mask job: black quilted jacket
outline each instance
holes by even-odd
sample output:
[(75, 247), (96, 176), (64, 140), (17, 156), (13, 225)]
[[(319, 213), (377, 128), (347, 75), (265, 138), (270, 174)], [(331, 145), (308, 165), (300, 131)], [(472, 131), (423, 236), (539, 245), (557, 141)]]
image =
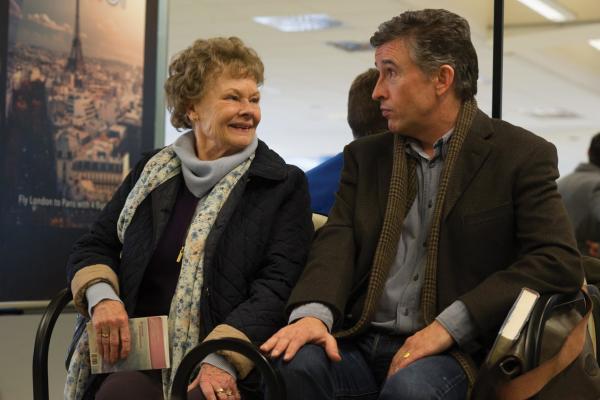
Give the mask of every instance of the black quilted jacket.
[[(280, 157), (259, 140), (255, 157), (249, 169), (234, 188), (219, 214), (207, 239), (204, 260), (204, 281), (202, 294), (201, 313), (203, 337), (219, 324), (224, 323), (243, 331), (254, 343), (261, 343), (286, 323), (284, 306), (290, 293), (304, 266), (313, 230), (306, 179), (302, 171), (294, 166), (286, 165)], [(181, 174), (160, 185), (139, 206), (121, 245), (117, 237), (116, 223), (127, 196), (140, 175), (144, 165), (153, 154), (149, 154), (139, 163), (125, 180), (89, 232), (77, 242), (67, 266), (69, 286), (74, 274), (83, 267), (96, 264), (106, 264), (115, 270), (119, 278), (121, 297), (129, 314), (135, 309), (137, 294), (146, 268), (168, 220), (180, 186), (184, 182)]]

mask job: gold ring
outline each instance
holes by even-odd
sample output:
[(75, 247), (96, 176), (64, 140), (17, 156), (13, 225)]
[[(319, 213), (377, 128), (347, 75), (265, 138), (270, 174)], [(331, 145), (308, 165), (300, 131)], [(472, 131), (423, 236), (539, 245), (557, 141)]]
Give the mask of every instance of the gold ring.
[(101, 337), (104, 338), (109, 338), (110, 335), (107, 333), (101, 333)]
[(409, 353), (411, 352), (405, 352), (402, 357), (405, 359), (409, 358), (411, 354)]
[(215, 393), (224, 393), (225, 391), (225, 389), (221, 388), (217, 388), (219, 389), (215, 389)]
[(231, 390), (227, 390), (225, 393), (225, 395), (229, 397), (232, 396), (233, 396), (233, 392)]

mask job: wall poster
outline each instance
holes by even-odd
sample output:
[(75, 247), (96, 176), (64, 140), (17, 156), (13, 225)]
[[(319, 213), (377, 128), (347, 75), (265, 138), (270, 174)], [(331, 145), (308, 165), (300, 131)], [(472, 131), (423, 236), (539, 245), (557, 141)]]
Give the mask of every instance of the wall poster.
[(1, 46), (2, 113), (0, 139), (0, 302), (48, 299), (66, 285), (65, 264), (74, 241), (87, 230), (142, 153), (152, 148), (156, 73), (157, 0), (7, 0), (0, 15), (0, 25), (6, 27), (0, 36)]

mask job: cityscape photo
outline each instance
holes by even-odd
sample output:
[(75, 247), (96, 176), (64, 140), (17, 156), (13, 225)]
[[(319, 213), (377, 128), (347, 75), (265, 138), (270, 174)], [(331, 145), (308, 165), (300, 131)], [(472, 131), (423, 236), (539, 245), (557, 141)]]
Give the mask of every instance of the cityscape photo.
[(1, 134), (2, 168), (7, 175), (2, 193), (5, 216), (10, 224), (74, 228), (87, 227), (93, 221), (130, 170), (132, 156), (137, 157), (141, 150), (144, 70), (145, 0), (10, 0), (7, 69), (6, 128)]

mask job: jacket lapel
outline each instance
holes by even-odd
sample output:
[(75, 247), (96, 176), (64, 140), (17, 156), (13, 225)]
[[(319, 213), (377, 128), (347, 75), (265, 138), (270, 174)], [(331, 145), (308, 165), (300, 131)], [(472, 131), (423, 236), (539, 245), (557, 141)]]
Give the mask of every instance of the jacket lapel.
[(379, 209), (379, 217), (383, 220), (386, 210), (392, 171), (393, 165), (393, 147), (394, 149), (393, 140), (393, 133), (389, 133), (387, 137), (391, 140), (386, 141), (387, 145), (380, 155), (377, 155), (376, 172), (376, 176), (378, 177), (377, 190)]
[(487, 158), (491, 149), (491, 145), (487, 139), (493, 134), (493, 128), (489, 118), (483, 112), (478, 111), (471, 128), (465, 140), (461, 149), (449, 182), (443, 211), (442, 220), (446, 219), (465, 190), (476, 175)]
[(152, 250), (156, 247), (159, 239), (167, 224), (176, 201), (179, 189), (183, 179), (181, 174), (178, 174), (157, 187), (151, 192), (152, 216), (153, 231), (152, 234)]

